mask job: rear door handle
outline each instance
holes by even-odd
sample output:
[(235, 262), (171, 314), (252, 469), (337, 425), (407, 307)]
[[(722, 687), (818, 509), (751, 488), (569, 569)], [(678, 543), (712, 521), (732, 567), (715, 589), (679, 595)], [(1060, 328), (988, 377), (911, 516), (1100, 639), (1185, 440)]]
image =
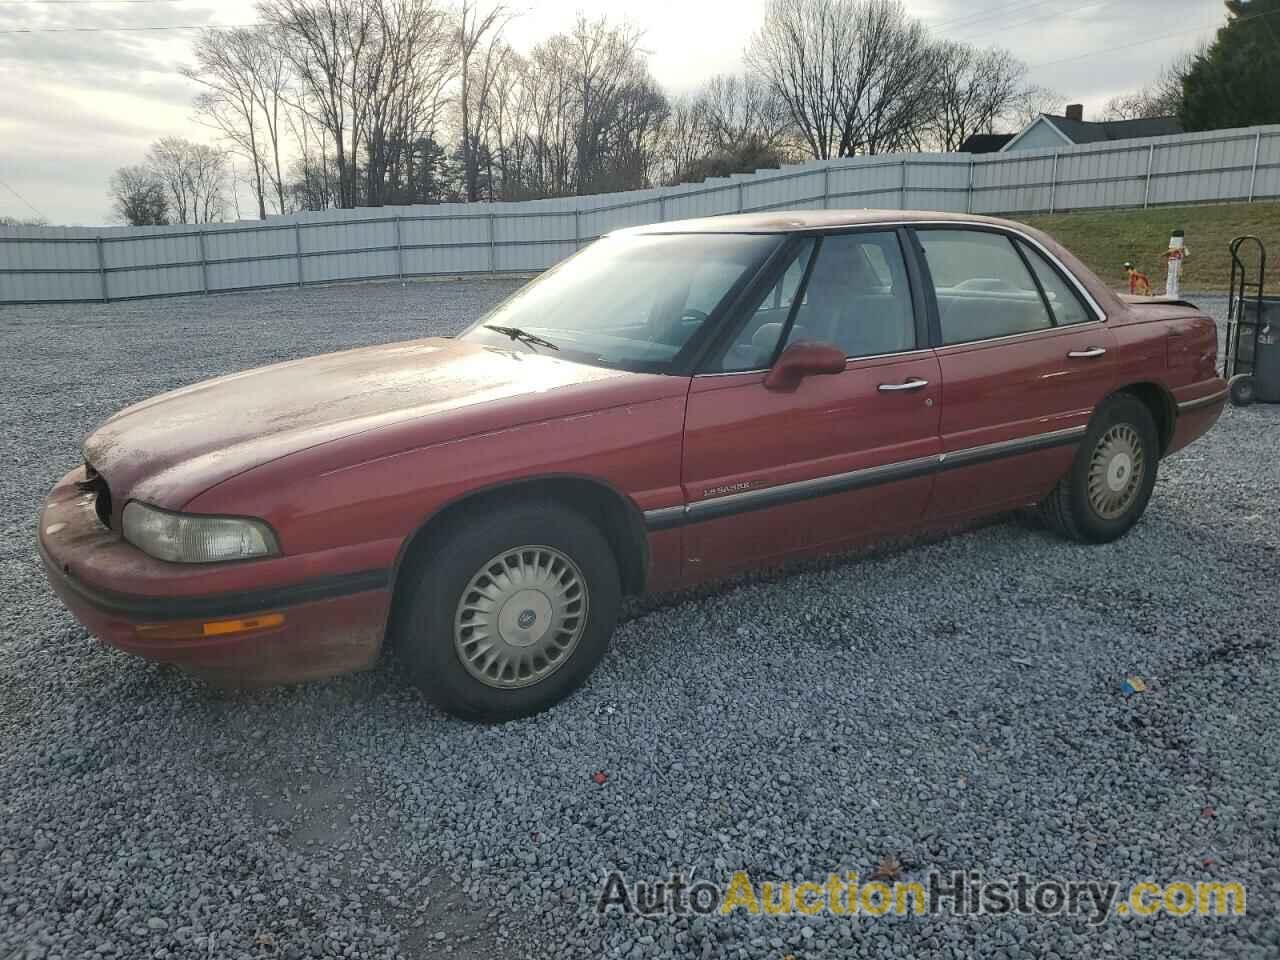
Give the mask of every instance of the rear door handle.
[(1072, 351), (1068, 353), (1068, 358), (1093, 358), (1101, 356), (1106, 353), (1106, 349), (1102, 347), (1090, 347), (1084, 350)]
[(929, 381), (917, 378), (912, 378), (902, 383), (892, 384), (879, 384), (878, 390), (882, 392), (887, 392), (908, 391), (921, 389), (927, 386)]

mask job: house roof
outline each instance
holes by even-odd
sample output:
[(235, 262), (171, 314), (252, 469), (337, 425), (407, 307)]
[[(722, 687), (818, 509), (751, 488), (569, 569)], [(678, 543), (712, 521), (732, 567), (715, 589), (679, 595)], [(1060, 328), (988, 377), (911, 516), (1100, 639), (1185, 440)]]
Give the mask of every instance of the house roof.
[(958, 148), (958, 152), (978, 154), (996, 152), (1002, 148), (1014, 138), (1015, 134), (980, 134), (973, 134), (966, 138)]
[(1058, 115), (1042, 114), (1000, 149), (1007, 150), (1037, 125), (1042, 122), (1049, 124), (1055, 131), (1070, 143), (1081, 144), (1152, 137), (1176, 134), (1185, 132), (1176, 117), (1161, 117), (1114, 121), (1081, 121)]

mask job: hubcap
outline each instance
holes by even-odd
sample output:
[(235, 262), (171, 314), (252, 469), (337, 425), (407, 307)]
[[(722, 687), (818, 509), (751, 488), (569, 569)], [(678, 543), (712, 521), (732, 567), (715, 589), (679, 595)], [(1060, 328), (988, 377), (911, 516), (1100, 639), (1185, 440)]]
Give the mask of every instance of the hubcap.
[(1123, 515), (1135, 501), (1142, 484), (1145, 468), (1145, 456), (1141, 439), (1136, 430), (1128, 424), (1117, 424), (1106, 431), (1099, 441), (1092, 454), (1088, 476), (1088, 494), (1090, 505), (1097, 515), (1104, 519), (1115, 519)]
[(526, 687), (546, 679), (570, 658), (585, 628), (588, 602), (585, 580), (576, 564), (562, 552), (547, 546), (521, 546), (493, 557), (473, 576), (463, 592), (455, 616), (455, 650), (462, 664), (472, 676), (488, 686), (505, 689)]

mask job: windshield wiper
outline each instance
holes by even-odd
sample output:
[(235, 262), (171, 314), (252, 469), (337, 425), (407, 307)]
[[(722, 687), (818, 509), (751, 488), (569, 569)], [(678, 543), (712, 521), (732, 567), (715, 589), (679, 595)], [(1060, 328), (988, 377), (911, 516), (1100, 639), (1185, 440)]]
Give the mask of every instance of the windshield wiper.
[(484, 327), (507, 336), (511, 339), (531, 345), (545, 347), (557, 351), (561, 349), (554, 343), (517, 327), (489, 324), (485, 324)]

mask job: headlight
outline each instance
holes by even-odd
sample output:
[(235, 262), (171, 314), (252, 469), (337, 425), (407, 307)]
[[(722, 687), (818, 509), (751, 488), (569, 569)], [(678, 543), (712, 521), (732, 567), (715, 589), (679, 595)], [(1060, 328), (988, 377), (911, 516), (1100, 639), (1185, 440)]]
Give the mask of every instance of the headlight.
[(189, 563), (205, 563), (268, 556), (279, 552), (273, 532), (263, 521), (247, 518), (214, 517), (171, 513), (133, 500), (124, 508), (122, 522), (124, 538), (146, 554), (165, 561)]

